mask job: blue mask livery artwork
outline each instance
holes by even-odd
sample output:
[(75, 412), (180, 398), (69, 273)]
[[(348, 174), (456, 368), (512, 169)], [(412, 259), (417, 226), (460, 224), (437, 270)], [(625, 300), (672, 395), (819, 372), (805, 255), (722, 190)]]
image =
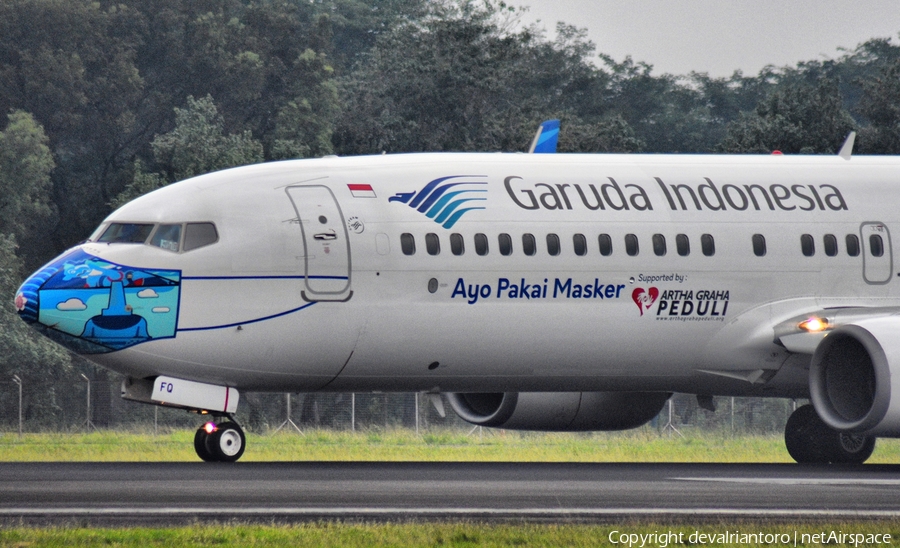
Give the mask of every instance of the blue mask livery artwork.
[(47, 265), (21, 287), (16, 302), (20, 316), (27, 321), (43, 323), (49, 336), (68, 347), (79, 352), (100, 353), (123, 349), (149, 340), (174, 337), (177, 325), (181, 271), (139, 269), (107, 262), (78, 249)]

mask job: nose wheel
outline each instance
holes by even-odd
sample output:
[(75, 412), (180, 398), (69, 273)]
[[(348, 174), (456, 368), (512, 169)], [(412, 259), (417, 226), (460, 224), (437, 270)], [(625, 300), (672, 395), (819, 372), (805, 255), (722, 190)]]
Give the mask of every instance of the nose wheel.
[(206, 423), (199, 428), (195, 434), (194, 447), (197, 454), (204, 462), (235, 462), (242, 456), (246, 445), (246, 437), (240, 426), (232, 420), (217, 424), (211, 421)]

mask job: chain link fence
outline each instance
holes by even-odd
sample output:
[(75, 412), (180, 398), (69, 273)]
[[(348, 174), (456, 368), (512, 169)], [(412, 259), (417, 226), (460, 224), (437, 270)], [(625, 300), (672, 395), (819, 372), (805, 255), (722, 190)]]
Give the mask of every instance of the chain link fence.
[[(437, 429), (471, 429), (472, 425), (458, 418), (444, 398), (445, 417), (441, 417), (430, 395), (421, 393), (312, 393), (290, 394), (242, 393), (237, 418), (249, 431), (264, 433), (284, 430), (301, 432), (307, 429), (362, 430), (404, 428), (420, 432)], [(40, 395), (28, 390), (28, 386), (15, 380), (0, 382), (0, 431), (17, 432), (64, 431), (99, 429), (151, 429), (196, 428), (202, 421), (195, 413), (122, 400), (120, 396), (121, 380), (89, 380), (83, 375), (81, 381), (63, 381), (41, 385)], [(782, 432), (789, 415), (802, 402), (780, 399), (715, 397), (713, 401), (715, 413), (700, 407), (695, 396), (676, 393), (657, 417), (647, 426), (661, 431), (679, 432), (691, 428), (726, 432), (762, 434)]]

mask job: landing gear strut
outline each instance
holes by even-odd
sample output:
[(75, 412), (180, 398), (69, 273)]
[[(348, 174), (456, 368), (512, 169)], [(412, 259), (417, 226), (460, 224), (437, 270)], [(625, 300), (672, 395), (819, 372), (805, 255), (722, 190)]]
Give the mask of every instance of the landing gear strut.
[(799, 463), (861, 464), (867, 460), (874, 450), (876, 437), (837, 431), (825, 424), (819, 417), (812, 405), (807, 404), (797, 409), (788, 419), (785, 430), (785, 443), (788, 451), (792, 458)]
[(194, 441), (194, 448), (200, 458), (207, 462), (236, 462), (242, 455), (246, 445), (246, 440), (243, 429), (229, 416), (227, 422), (217, 423), (211, 421), (204, 424), (196, 431)]

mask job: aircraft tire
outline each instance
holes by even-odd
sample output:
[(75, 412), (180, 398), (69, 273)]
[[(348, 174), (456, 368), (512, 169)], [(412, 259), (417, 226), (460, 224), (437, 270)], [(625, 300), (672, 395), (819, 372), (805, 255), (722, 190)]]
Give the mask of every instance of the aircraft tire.
[(242, 456), (246, 445), (246, 438), (244, 432), (237, 423), (231, 422), (226, 422), (218, 425), (217, 430), (208, 436), (207, 446), (215, 460), (219, 462), (235, 462)]
[(807, 404), (798, 408), (790, 415), (785, 428), (785, 445), (791, 457), (797, 462), (802, 464), (815, 463), (826, 463), (830, 461), (830, 456), (826, 450), (824, 441), (829, 437), (830, 430), (821, 420), (812, 405)]
[(217, 460), (209, 448), (208, 444), (210, 436), (205, 429), (205, 424), (204, 426), (199, 427), (195, 434), (194, 441), (194, 447), (197, 454), (204, 462), (214, 462)]
[(832, 431), (828, 445), (828, 449), (831, 456), (830, 461), (837, 464), (862, 464), (870, 457), (874, 450), (876, 441), (875, 437), (858, 434), (846, 433)]
[(785, 430), (785, 443), (788, 451), (792, 458), (799, 463), (861, 464), (869, 458), (874, 450), (876, 437), (836, 431), (824, 423), (815, 411), (812, 405), (804, 405), (799, 408), (789, 417)]

